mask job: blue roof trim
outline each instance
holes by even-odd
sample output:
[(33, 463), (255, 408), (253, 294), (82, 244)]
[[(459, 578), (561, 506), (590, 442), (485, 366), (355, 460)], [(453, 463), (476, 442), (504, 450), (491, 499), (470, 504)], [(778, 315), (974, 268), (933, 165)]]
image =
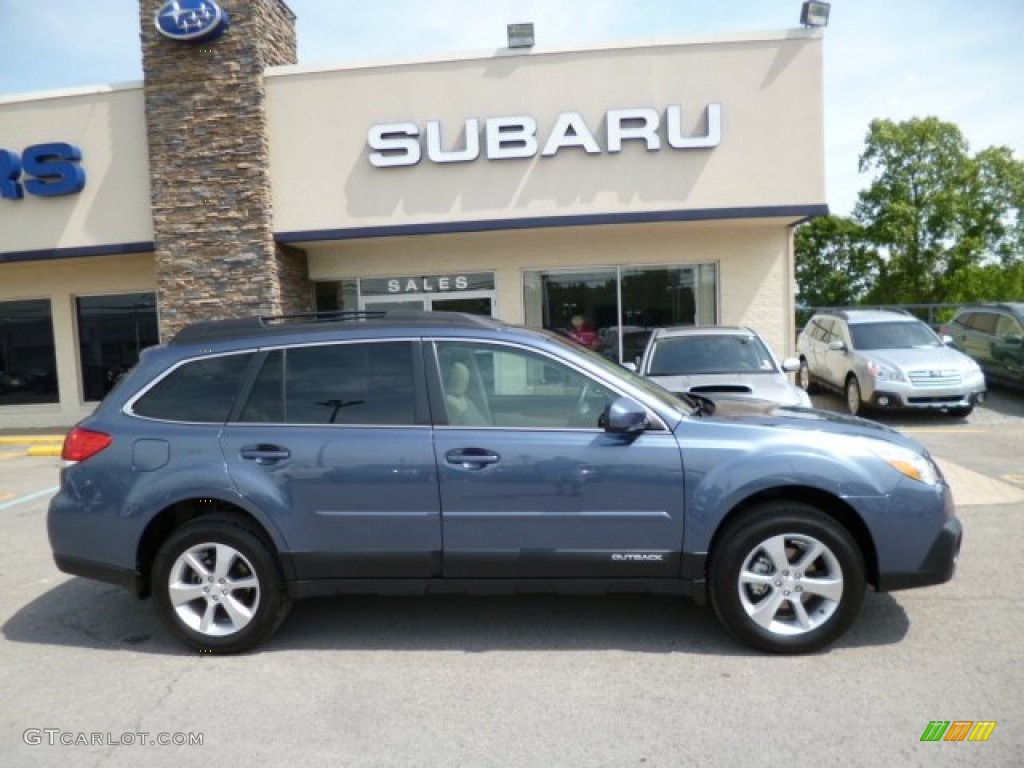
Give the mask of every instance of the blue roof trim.
[(828, 205), (798, 205), (733, 208), (701, 209), (595, 214), (430, 223), (280, 232), (274, 236), (277, 241), (284, 244), (323, 240), (344, 240), (417, 235), (468, 233), (493, 231), (640, 223), (677, 222), (762, 218), (799, 218), (804, 219), (828, 215)]
[(155, 244), (151, 241), (92, 246), (46, 249), (0, 253), (0, 263), (40, 261), (110, 255), (118, 255), (151, 252), (155, 250)]

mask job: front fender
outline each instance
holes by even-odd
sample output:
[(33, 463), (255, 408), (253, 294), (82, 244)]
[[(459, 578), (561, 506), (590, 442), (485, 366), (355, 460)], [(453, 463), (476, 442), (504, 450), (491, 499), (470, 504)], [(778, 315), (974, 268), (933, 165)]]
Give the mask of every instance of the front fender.
[(840, 454), (827, 454), (803, 449), (787, 448), (772, 453), (742, 454), (704, 466), (691, 460), (687, 462), (686, 477), (688, 513), (684, 546), (684, 552), (707, 552), (713, 535), (729, 512), (750, 498), (762, 492), (786, 487), (810, 489), (841, 499), (860, 497), (887, 497), (900, 481), (902, 475), (877, 460), (870, 472), (853, 457)]

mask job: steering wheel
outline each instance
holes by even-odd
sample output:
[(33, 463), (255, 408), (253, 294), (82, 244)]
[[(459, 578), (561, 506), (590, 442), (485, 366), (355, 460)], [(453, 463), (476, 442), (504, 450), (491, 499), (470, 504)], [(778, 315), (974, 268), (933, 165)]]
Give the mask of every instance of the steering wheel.
[(590, 407), (588, 399), (593, 387), (590, 381), (586, 381), (581, 389), (581, 391), (574, 404), (572, 412), (572, 422), (589, 426), (588, 421), (590, 414)]

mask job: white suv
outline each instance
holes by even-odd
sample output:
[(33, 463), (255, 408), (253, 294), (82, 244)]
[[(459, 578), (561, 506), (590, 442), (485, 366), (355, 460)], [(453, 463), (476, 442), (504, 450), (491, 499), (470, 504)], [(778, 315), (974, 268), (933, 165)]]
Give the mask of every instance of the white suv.
[(965, 417), (985, 398), (986, 387), (983, 372), (973, 360), (952, 348), (924, 323), (907, 313), (885, 310), (830, 310), (815, 314), (799, 336), (797, 346), (801, 364), (797, 379), (799, 385), (810, 392), (817, 385), (843, 393), (851, 414), (859, 414), (868, 409), (936, 409), (957, 417)]

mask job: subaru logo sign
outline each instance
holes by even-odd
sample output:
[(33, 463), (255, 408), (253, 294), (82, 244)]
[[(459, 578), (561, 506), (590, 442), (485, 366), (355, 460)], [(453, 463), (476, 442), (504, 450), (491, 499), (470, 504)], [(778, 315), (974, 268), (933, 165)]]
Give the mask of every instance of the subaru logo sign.
[(172, 40), (196, 43), (211, 40), (223, 34), (229, 26), (228, 14), (213, 0), (171, 0), (162, 5), (155, 15), (155, 25), (160, 34)]

